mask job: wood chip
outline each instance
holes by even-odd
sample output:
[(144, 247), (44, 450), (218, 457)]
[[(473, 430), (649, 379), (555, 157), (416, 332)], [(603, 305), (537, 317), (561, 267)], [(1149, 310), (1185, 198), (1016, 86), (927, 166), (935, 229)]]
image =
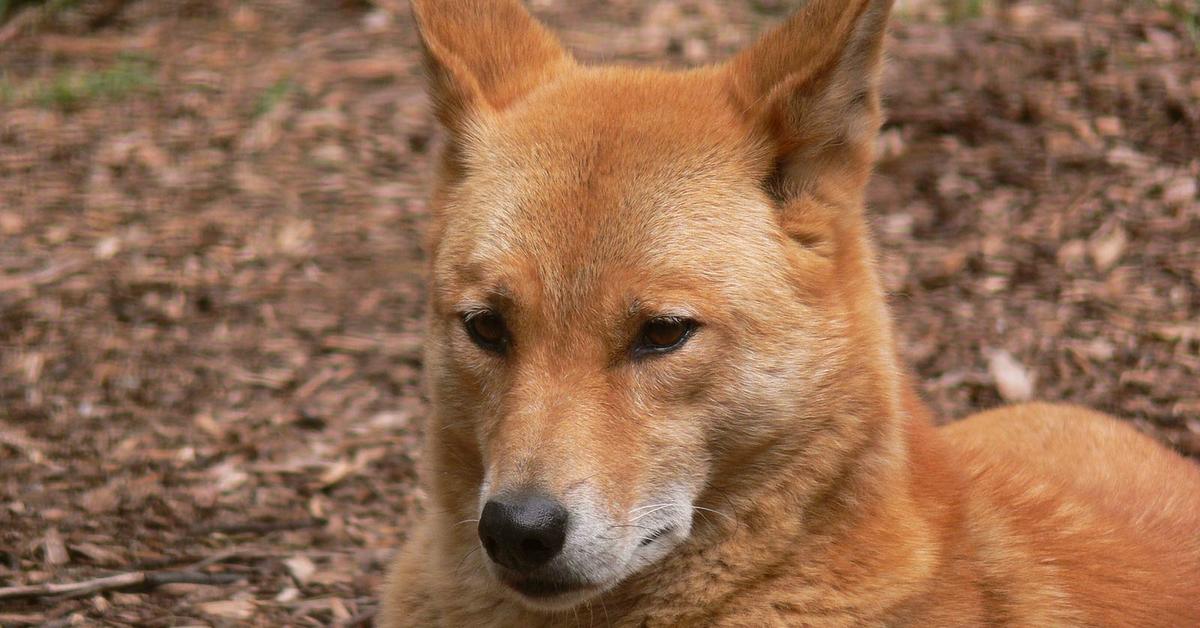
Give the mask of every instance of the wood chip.
[(51, 528), (46, 534), (42, 542), (43, 550), (43, 555), (46, 565), (52, 568), (66, 564), (70, 562), (69, 554), (66, 546), (58, 530)]

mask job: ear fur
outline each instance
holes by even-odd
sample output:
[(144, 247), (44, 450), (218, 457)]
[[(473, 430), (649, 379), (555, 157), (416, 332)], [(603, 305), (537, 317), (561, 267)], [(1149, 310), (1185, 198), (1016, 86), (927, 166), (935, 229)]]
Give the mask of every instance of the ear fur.
[(549, 32), (530, 15), (518, 0), (412, 0), (412, 8), (423, 48), (425, 63), (436, 113), (440, 122), (452, 132), (462, 131), (470, 119), (482, 112), (503, 110), (530, 92), (556, 72), (574, 62)]
[(873, 145), (882, 119), (878, 90), (883, 38), (892, 0), (810, 0), (785, 23), (730, 61), (725, 67), (727, 88), (732, 101), (773, 148), (776, 162), (768, 189), (785, 203), (810, 194), (839, 205), (859, 201), (873, 162)]

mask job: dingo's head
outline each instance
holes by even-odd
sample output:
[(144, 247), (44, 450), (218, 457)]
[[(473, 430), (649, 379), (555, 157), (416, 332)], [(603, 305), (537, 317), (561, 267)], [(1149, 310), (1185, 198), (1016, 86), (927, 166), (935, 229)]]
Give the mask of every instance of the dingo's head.
[(414, 0), (437, 112), (449, 135), (434, 196), (431, 308), (427, 362), (435, 413), (428, 431), (431, 489), (454, 544), (481, 561), (510, 594), (534, 609), (562, 609), (596, 595), (662, 559), (695, 534), (694, 516), (732, 504), (782, 477), (781, 489), (802, 492), (842, 473), (846, 457), (882, 427), (871, 422), (895, 396), (872, 397), (858, 391), (895, 389), (890, 336), (860, 210), (880, 118), (877, 79), (888, 0), (809, 0), (796, 17), (726, 64), (684, 72), (581, 66), (514, 0)]

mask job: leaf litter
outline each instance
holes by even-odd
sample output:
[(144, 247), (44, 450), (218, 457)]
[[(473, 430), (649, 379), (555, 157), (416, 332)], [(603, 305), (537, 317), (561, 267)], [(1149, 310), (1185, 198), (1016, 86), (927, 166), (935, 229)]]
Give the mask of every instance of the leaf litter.
[[(366, 625), (388, 560), (423, 501), (415, 482), (420, 424), (427, 407), (420, 388), (426, 188), (439, 138), (422, 89), (418, 48), (404, 1), (314, 2), (291, 0), (131, 2), (96, 0), (64, 4), (51, 14), (33, 2), (0, 28), (0, 531), (0, 588), (73, 586), (80, 596), (34, 595), (0, 602), (0, 624)], [(869, 199), (903, 352), (933, 409), (945, 420), (1026, 397), (1075, 402), (1118, 414), (1182, 452), (1200, 456), (1200, 153), (1200, 53), (1178, 3), (900, 0), (884, 87), (889, 112)], [(531, 5), (583, 59), (686, 65), (722, 59), (787, 14), (790, 2), (538, 0)]]

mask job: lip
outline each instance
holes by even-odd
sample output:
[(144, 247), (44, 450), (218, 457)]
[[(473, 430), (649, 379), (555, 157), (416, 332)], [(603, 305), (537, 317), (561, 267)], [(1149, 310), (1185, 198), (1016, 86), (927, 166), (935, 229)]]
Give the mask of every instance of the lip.
[(500, 579), (505, 585), (524, 596), (529, 598), (546, 600), (587, 591), (593, 587), (584, 583), (558, 579), (530, 577), (515, 577), (506, 575)]

